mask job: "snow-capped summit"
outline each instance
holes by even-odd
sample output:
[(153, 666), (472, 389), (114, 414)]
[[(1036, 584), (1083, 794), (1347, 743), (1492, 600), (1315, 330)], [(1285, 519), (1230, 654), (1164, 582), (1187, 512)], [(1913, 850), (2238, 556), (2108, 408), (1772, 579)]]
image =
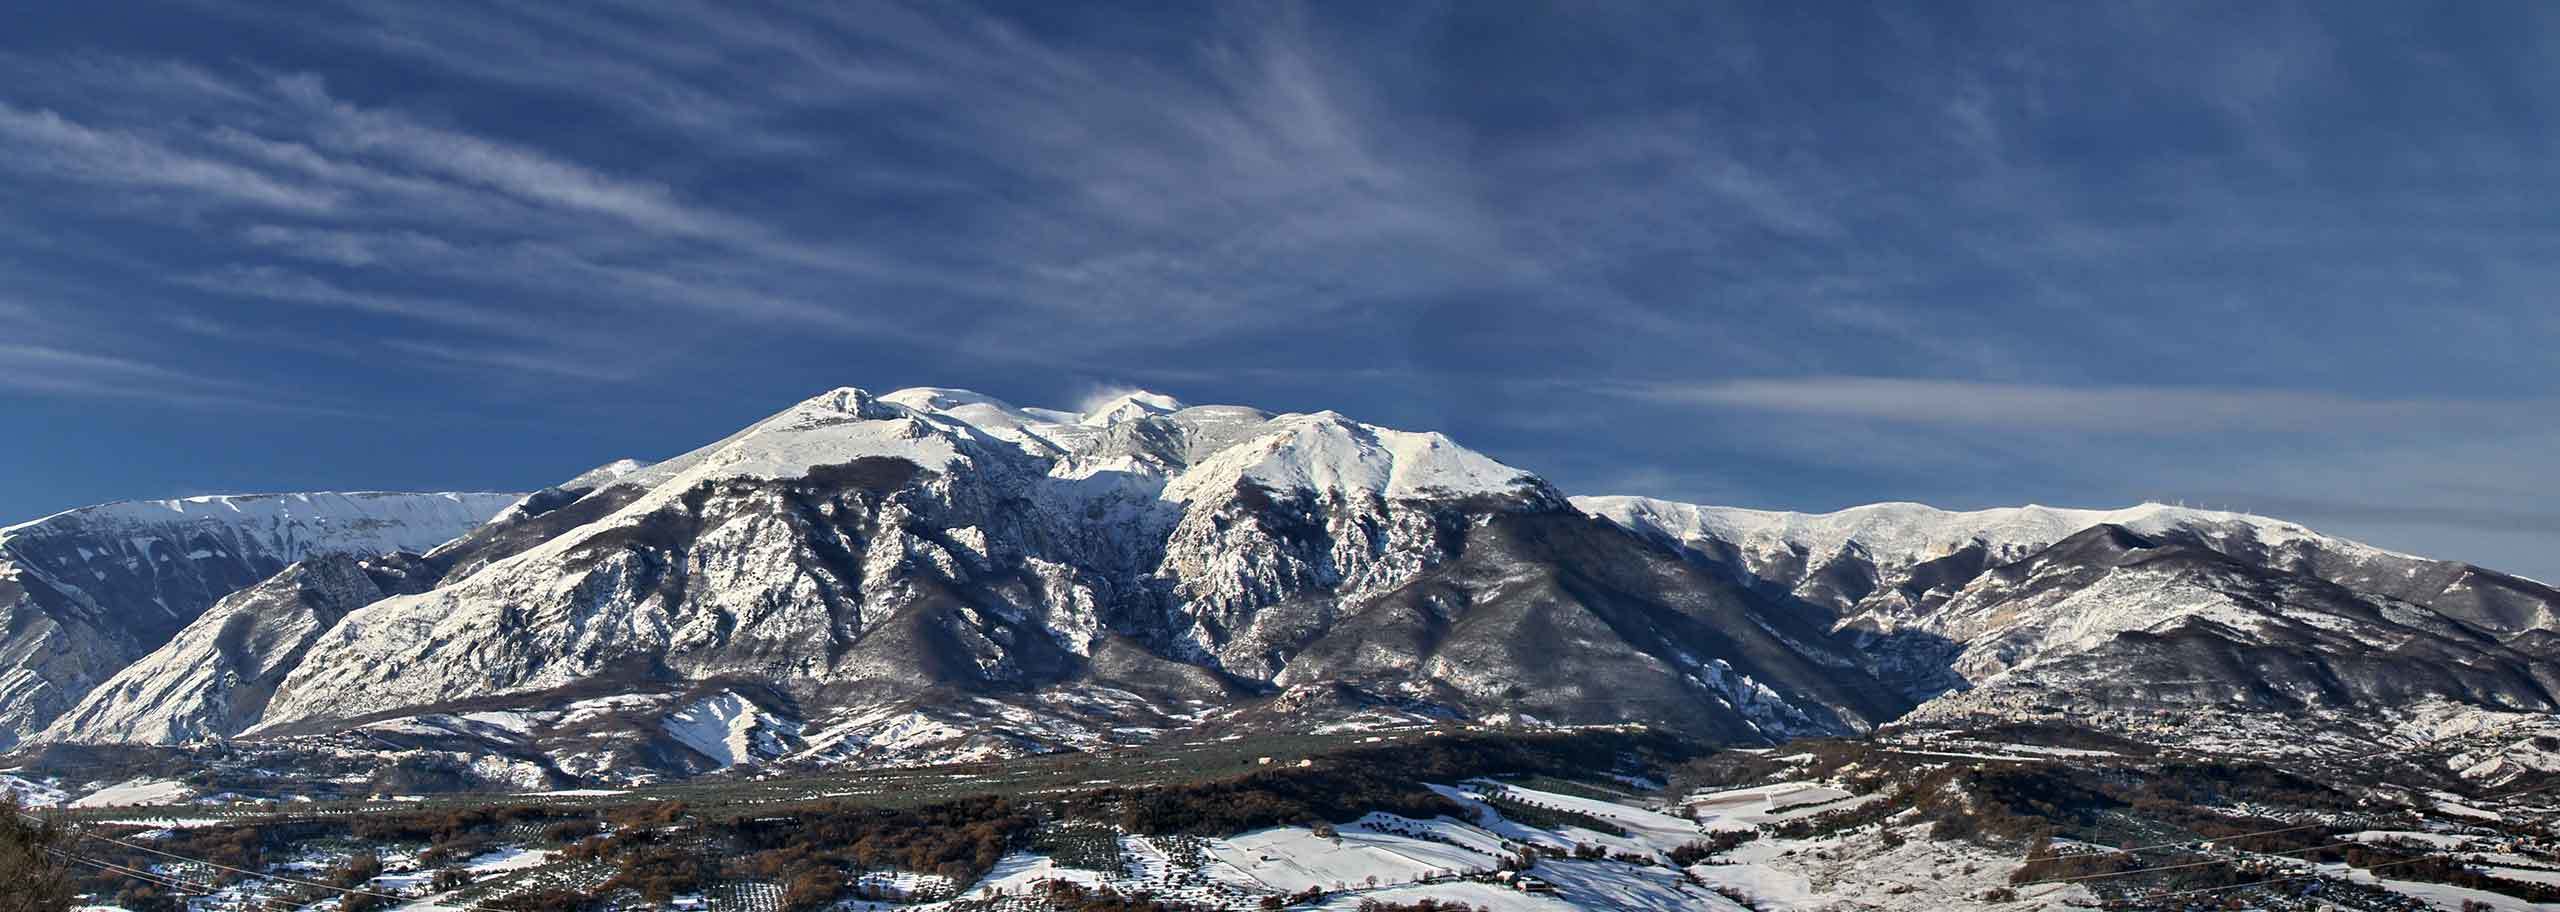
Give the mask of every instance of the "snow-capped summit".
[(925, 420), (917, 411), (849, 386), (807, 399), (722, 440), (632, 474), (627, 481), (660, 489), (677, 480), (688, 486), (713, 478), (784, 479), (804, 476), (812, 469), (870, 456), (902, 459), (930, 468), (941, 468), (962, 457), (964, 435), (950, 426)]
[(1165, 490), (1167, 499), (1189, 501), (1206, 493), (1232, 491), (1239, 482), (1249, 482), (1274, 491), (1334, 492), (1390, 500), (1447, 499), (1481, 495), (1543, 494), (1546, 486), (1534, 475), (1459, 446), (1441, 433), (1398, 431), (1355, 422), (1333, 411), (1273, 417), (1256, 435), (1196, 464)]
[(1088, 426), (1106, 426), (1124, 421), (1170, 414), (1183, 408), (1184, 404), (1172, 396), (1144, 391), (1130, 391), (1106, 397), (1102, 401), (1088, 404), (1079, 422)]

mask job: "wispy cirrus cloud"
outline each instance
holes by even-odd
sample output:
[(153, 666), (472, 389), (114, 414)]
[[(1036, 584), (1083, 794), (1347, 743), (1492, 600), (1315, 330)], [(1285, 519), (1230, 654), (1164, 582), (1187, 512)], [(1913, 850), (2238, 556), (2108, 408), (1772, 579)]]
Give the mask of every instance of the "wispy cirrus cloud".
[(19, 108), (0, 100), (0, 137), (7, 137), (23, 154), (13, 155), (17, 167), (96, 183), (185, 191), (228, 202), (314, 212), (330, 210), (339, 200), (328, 192), (297, 186), (254, 169), (181, 151), (159, 142), (129, 133), (88, 127), (49, 110)]
[(449, 300), (347, 289), (324, 279), (271, 266), (234, 266), (175, 279), (179, 285), (224, 295), (358, 311), (507, 336), (538, 336), (542, 333), (522, 315)]
[(293, 258), (350, 267), (362, 267), (402, 260), (416, 260), (451, 255), (454, 251), (454, 245), (435, 237), (412, 230), (384, 231), (377, 232), (256, 224), (241, 232), (241, 239), (252, 246)]
[(474, 371), (498, 369), (513, 373), (603, 382), (629, 379), (633, 370), (607, 361), (582, 357), (562, 357), (556, 352), (485, 346), (461, 346), (413, 340), (394, 340), (383, 341), (383, 347), (426, 357), (452, 368)]
[(429, 126), (396, 114), (357, 107), (333, 98), (316, 76), (298, 75), (276, 79), (277, 92), (285, 99), (307, 111), (325, 142), (351, 152), (377, 155), (414, 170), (498, 192), (525, 202), (611, 217), (643, 229), (681, 235), (739, 238), (758, 233), (749, 223), (680, 203), (665, 187), (614, 178), (589, 168), (514, 145), (457, 131)]
[(187, 372), (122, 355), (72, 348), (56, 343), (0, 342), (0, 388), (35, 394), (148, 400), (181, 405), (280, 411), (318, 411), (323, 409), (306, 402), (297, 402), (248, 383)]

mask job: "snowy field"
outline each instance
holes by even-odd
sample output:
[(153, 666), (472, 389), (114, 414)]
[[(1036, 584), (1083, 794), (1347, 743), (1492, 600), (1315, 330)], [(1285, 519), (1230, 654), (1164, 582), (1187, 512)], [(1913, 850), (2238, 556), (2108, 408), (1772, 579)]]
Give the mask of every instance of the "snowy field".
[[(1670, 864), (1671, 851), (1709, 838), (1882, 800), (1807, 781), (1692, 793), (1647, 809), (1635, 796), (1619, 801), (1485, 780), (1431, 786), (1464, 808), (1464, 817), (1409, 818), (1377, 812), (1334, 828), (1273, 827), (1222, 838), (1130, 835), (1091, 824), (1074, 836), (1078, 863), (1112, 868), (1096, 871), (1023, 850), (1005, 856), (982, 878), (966, 885), (928, 874), (890, 871), (867, 874), (854, 886), (922, 902), (847, 901), (838, 912), (954, 912), (962, 908), (1022, 909), (1043, 883), (1060, 880), (1221, 909), (1257, 909), (1265, 899), (1315, 890), (1325, 895), (1303, 908), (1352, 912), (1368, 901), (1464, 903), (1494, 912), (1544, 912), (1572, 909), (1737, 912), (1948, 912), (1952, 910), (2060, 911), (2098, 908), (2099, 898), (2079, 884), (2009, 888), (2019, 858), (1961, 841), (1933, 841), (1911, 812), (1816, 839), (1762, 835), (1684, 869)], [(414, 857), (392, 855), (371, 888), (412, 898), (394, 907), (405, 912), (464, 912), (512, 890), (544, 885), (592, 888), (608, 871), (543, 850), (507, 846), (464, 861), (473, 885), (436, 895)], [(2298, 869), (2379, 886), (2450, 911), (2474, 902), (2494, 909), (2549, 910), (2497, 894), (2445, 885), (2394, 880), (2342, 865), (2302, 864)], [(689, 901), (706, 912), (756, 912), (777, 907), (781, 886), (774, 883), (729, 881)], [(2491, 849), (2490, 840), (2442, 832), (2376, 829), (2353, 834), (2364, 842), (2410, 842), (2440, 849)], [(2511, 880), (2560, 884), (2560, 873), (2525, 857), (2482, 850), (2474, 863)], [(190, 912), (204, 912), (266, 901), (254, 888), (233, 887), (197, 903)], [(166, 793), (172, 784), (138, 779), (94, 793), (121, 797)], [(341, 859), (312, 857), (295, 868), (303, 877), (326, 871)], [(1534, 865), (1511, 872), (1527, 846), (1539, 850)], [(1607, 859), (1570, 857), (1577, 847), (1606, 849)]]
[(73, 808), (90, 808), (172, 804), (195, 797), (196, 791), (181, 781), (138, 778), (95, 791), (69, 803)]

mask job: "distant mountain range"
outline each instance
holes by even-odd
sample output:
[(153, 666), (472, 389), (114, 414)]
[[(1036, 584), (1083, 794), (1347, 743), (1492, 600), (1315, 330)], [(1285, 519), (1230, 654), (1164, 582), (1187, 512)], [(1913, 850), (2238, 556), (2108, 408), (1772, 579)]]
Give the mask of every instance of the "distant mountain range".
[(9, 620), (0, 696), (11, 739), (138, 743), (230, 739), (453, 756), (492, 780), (535, 782), (693, 774), (749, 763), (901, 762), (1104, 746), (1184, 731), (1275, 725), (1329, 727), (1441, 718), (1558, 724), (1640, 721), (1731, 744), (1924, 725), (2067, 719), (2238, 750), (2366, 744), (2448, 713), (2546, 713), (2560, 707), (2552, 588), (2465, 564), (2404, 556), (2262, 517), (2150, 505), (2110, 512), (2029, 507), (1962, 513), (1891, 503), (1814, 516), (1564, 493), (1440, 435), (1371, 426), (1331, 412), (1281, 414), (1132, 393), (1083, 412), (1025, 408), (966, 391), (837, 389), (664, 463), (619, 462), (533, 495), (295, 495), (99, 507), (0, 532), (0, 604)]
[(513, 494), (323, 493), (211, 497), (121, 502), (73, 510), (0, 529), (0, 750), (41, 729), (109, 676), (164, 644), (222, 597), (267, 579), (299, 560), (329, 554), (369, 555), (402, 550), (422, 550), (467, 532), (519, 498)]

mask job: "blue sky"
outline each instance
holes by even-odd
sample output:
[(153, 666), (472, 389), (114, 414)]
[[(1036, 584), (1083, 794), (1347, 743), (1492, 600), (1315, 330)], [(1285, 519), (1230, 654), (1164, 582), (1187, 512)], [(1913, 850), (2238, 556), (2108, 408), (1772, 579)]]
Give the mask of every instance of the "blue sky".
[(19, 10), (0, 47), (0, 518), (119, 498), (242, 490), (532, 488), (618, 456), (665, 457), (830, 386), (967, 386), (1025, 403), (1065, 405), (1118, 386), (1440, 430), (1572, 489), (1815, 511), (1871, 501), (2108, 506), (2153, 499), (2265, 511), (2395, 547), (2560, 579), (2560, 493), (2553, 492), (2560, 273), (2560, 7), (2531, 3), (1857, 4), (798, 4), (794, 14), (717, 4), (183, 4)]

